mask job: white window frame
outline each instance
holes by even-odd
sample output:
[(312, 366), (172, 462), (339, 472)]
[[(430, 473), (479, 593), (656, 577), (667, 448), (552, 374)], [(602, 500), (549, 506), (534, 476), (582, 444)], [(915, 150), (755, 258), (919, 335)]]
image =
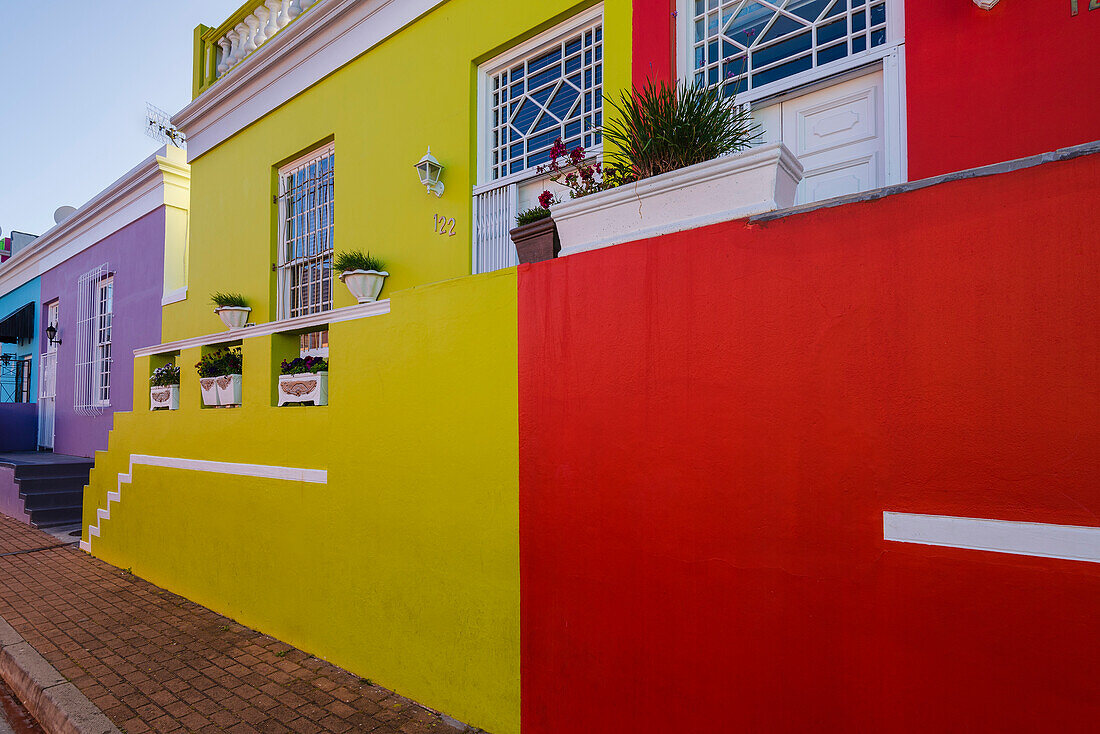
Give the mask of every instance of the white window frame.
[[(334, 223), (335, 201), (335, 142), (331, 142), (307, 153), (278, 169), (278, 233), (276, 269), (277, 273), (277, 318), (284, 319), (331, 310), (333, 306), (334, 289), (331, 262), (334, 252), (335, 227)], [(315, 259), (327, 255), (330, 261), (329, 275), (329, 301), (321, 301), (321, 308), (313, 308), (298, 314), (291, 314), (291, 299), (290, 268), (294, 266), (286, 260), (287, 239), (286, 194), (286, 177), (295, 171), (331, 155), (333, 156), (332, 195), (327, 204), (331, 210), (332, 220), (330, 224), (331, 230), (329, 241), (330, 247), (319, 256), (312, 256), (301, 260)]]
[(93, 388), (95, 392), (94, 401), (99, 407), (110, 407), (111, 368), (112, 364), (114, 275), (108, 275), (97, 283), (95, 293), (94, 358)]
[[(737, 101), (750, 107), (767, 105), (797, 89), (819, 86), (826, 80), (845, 78), (851, 72), (866, 67), (882, 68), (885, 123), (885, 184), (890, 185), (907, 181), (907, 134), (904, 42), (905, 36), (905, 15), (904, 0), (886, 0), (887, 16), (887, 38), (884, 44), (829, 63), (738, 94)], [(694, 78), (693, 24), (694, 18), (694, 0), (677, 0), (676, 51), (678, 79), (690, 81)]]
[[(491, 160), (493, 150), (491, 117), (492, 111), (491, 101), (492, 97), (491, 81), (494, 75), (541, 50), (545, 47), (570, 35), (597, 21), (602, 25), (604, 54), (602, 62), (606, 70), (607, 52), (607, 28), (604, 19), (604, 4), (600, 2), (554, 27), (515, 46), (479, 66), (478, 72), (477, 161), (477, 185), (474, 190), (475, 194), (514, 183), (519, 183), (543, 177), (533, 168), (493, 179)], [(602, 142), (588, 151), (592, 155), (602, 155)], [(603, 84), (606, 93), (606, 74)]]

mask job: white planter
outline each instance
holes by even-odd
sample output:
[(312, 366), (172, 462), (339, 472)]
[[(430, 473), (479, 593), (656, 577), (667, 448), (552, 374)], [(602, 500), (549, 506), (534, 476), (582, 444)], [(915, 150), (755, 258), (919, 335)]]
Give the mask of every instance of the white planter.
[(383, 286), (384, 280), (388, 275), (388, 271), (362, 270), (343, 271), (339, 277), (359, 303), (366, 303), (376, 301)]
[(179, 406), (179, 385), (150, 387), (150, 402), (151, 410), (163, 409), (174, 410), (178, 410)]
[(300, 403), (311, 402), (315, 405), (327, 405), (328, 397), (327, 372), (320, 372), (291, 375), (279, 375), (279, 394), (278, 405), (280, 406), (290, 403)]
[(214, 309), (228, 329), (236, 329), (245, 327), (251, 311), (250, 307), (225, 306)]
[(222, 376), (214, 378), (218, 401), (218, 405), (224, 406), (235, 405), (240, 405), (242, 401), (241, 397), (242, 387), (242, 375), (238, 374)]
[(211, 377), (199, 378), (200, 389), (204, 406), (218, 406), (219, 404), (216, 382), (217, 378)]
[(609, 246), (736, 219), (792, 206), (804, 170), (793, 154), (781, 143), (772, 143), (588, 196), (564, 201), (551, 207), (562, 247), (559, 257)]

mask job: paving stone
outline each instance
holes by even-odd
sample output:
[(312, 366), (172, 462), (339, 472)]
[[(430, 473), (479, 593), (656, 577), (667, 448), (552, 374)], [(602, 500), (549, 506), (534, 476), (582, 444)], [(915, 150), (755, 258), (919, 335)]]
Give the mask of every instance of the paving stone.
[(248, 628), (68, 546), (59, 546), (52, 537), (0, 514), (0, 554), (15, 550), (50, 549), (0, 558), (0, 638), (19, 636), (127, 734), (146, 732), (220, 732), (272, 734), (358, 731), (379, 734), (421, 734), (451, 731), (435, 713), (292, 646)]

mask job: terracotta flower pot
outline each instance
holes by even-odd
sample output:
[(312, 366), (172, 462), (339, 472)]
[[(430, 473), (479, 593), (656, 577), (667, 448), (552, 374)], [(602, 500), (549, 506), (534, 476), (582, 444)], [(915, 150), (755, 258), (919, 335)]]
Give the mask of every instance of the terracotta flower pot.
[(552, 217), (548, 217), (510, 230), (509, 234), (516, 248), (518, 257), (520, 263), (534, 263), (555, 258), (558, 254), (561, 248), (556, 225)]

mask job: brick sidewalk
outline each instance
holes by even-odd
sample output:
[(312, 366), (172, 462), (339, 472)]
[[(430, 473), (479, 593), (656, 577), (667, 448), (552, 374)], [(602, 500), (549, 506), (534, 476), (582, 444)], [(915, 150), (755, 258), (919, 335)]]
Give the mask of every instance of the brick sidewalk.
[(127, 734), (154, 731), (230, 732), (237, 734), (268, 732), (370, 731), (379, 734), (423, 734), (455, 731), (434, 714), (411, 701), (102, 562), (68, 546), (10, 556), (2, 554), (56, 545), (57, 539), (0, 514), (0, 616)]

